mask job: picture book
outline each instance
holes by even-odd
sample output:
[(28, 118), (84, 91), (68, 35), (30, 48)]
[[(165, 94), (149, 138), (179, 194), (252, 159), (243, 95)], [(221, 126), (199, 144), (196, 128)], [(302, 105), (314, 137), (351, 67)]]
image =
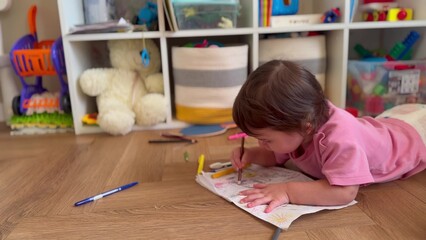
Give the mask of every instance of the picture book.
[(172, 0), (163, 0), (163, 7), (165, 12), (166, 18), (169, 24), (170, 30), (173, 31), (177, 31), (179, 30), (174, 9), (172, 2)]
[(305, 214), (314, 213), (323, 210), (339, 209), (350, 206), (356, 203), (356, 200), (346, 205), (338, 206), (315, 206), (288, 204), (279, 206), (269, 213), (264, 212), (266, 205), (262, 205), (251, 208), (246, 207), (246, 204), (241, 204), (239, 201), (245, 196), (239, 195), (239, 192), (252, 188), (252, 185), (256, 183), (272, 183), (298, 181), (311, 181), (313, 180), (300, 172), (284, 168), (276, 167), (270, 167), (268, 168), (252, 164), (250, 166), (244, 169), (242, 181), (240, 185), (237, 184), (237, 174), (236, 172), (217, 178), (211, 178), (212, 172), (203, 172), (195, 177), (197, 183), (223, 198), (233, 203), (238, 207), (261, 219), (270, 223), (284, 230), (288, 229), (291, 223), (299, 217)]

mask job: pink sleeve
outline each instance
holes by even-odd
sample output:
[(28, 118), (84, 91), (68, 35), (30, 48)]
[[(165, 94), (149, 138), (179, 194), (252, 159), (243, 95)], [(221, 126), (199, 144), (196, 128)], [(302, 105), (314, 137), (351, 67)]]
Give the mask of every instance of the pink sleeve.
[(347, 138), (344, 140), (329, 142), (324, 147), (322, 156), (321, 156), (323, 163), (322, 173), (332, 185), (359, 185), (374, 182), (374, 178), (370, 172), (370, 169), (366, 154), (363, 147)]

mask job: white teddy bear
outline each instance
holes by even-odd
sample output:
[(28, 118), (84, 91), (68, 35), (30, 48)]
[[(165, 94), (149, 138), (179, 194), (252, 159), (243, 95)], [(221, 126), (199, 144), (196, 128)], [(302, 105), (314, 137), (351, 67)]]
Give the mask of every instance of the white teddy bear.
[[(80, 77), (79, 83), (83, 92), (90, 96), (96, 96), (98, 111), (98, 115), (97, 122), (100, 127), (104, 131), (113, 135), (124, 135), (131, 131), (134, 124), (148, 126), (166, 121), (167, 104), (164, 95), (163, 75), (160, 73), (161, 67), (160, 54), (159, 50), (153, 40), (146, 40), (112, 40), (108, 41), (109, 55), (111, 64), (113, 68), (97, 68), (85, 70)], [(149, 64), (145, 67), (142, 61), (141, 54), (144, 49), (148, 52), (150, 59)]]

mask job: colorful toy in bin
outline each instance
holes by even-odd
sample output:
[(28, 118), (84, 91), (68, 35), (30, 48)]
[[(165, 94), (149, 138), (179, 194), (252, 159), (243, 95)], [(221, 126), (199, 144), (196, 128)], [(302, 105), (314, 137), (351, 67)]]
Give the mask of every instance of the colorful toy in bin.
[[(10, 52), (10, 58), (11, 64), (15, 72), (18, 76), (22, 85), (20, 96), (16, 96), (13, 100), (12, 104), (12, 108), (15, 115), (22, 115), (27, 114), (28, 106), (38, 106), (43, 105), (44, 109), (52, 107), (56, 110), (60, 109), (67, 113), (71, 112), (68, 87), (63, 77), (66, 73), (62, 41), (61, 37), (55, 40), (38, 41), (36, 26), (36, 15), (37, 7), (33, 4), (28, 13), (28, 21), (30, 30), (30, 34), (25, 35), (16, 41)], [(60, 104), (51, 103), (47, 104), (46, 101), (50, 102), (50, 100), (45, 100), (41, 104), (39, 99), (36, 103), (32, 96), (41, 95), (48, 91), (42, 85), (42, 76), (58, 76), (61, 84), (61, 90), (59, 96), (59, 100)], [(35, 84), (31, 85), (25, 81), (25, 77), (35, 77)]]
[(376, 116), (383, 112), (385, 110), (384, 106), (384, 102), (382, 98), (383, 97), (373, 95), (371, 96), (367, 96), (365, 102), (365, 112), (370, 115)]
[(206, 39), (205, 39), (201, 42), (191, 42), (187, 43), (182, 47), (199, 48), (213, 48), (222, 47), (225, 45), (219, 42), (213, 41), (209, 41)]
[(358, 109), (362, 115), (376, 116), (382, 113), (383, 111), (393, 107), (393, 106), (405, 103), (426, 103), (426, 61), (396, 61), (376, 62), (358, 61), (350, 60), (348, 66), (347, 107), (352, 107)]

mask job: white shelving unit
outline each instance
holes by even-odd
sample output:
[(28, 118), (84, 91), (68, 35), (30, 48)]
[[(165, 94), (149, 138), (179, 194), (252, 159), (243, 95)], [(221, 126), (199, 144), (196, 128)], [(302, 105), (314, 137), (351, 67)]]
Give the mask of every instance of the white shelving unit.
[(228, 43), (247, 43), (249, 47), (249, 68), (251, 72), (259, 66), (259, 40), (262, 36), (267, 34), (312, 31), (322, 31), (326, 36), (327, 60), (325, 91), (329, 99), (339, 107), (345, 107), (346, 93), (347, 67), (348, 59), (356, 59), (357, 57), (352, 49), (355, 44), (359, 43), (368, 49), (380, 48), (390, 49), (396, 42), (400, 42), (410, 30), (417, 30), (422, 36), (414, 51), (414, 59), (426, 59), (426, 0), (398, 0), (401, 6), (414, 8), (414, 20), (401, 22), (362, 22), (360, 13), (356, 10), (353, 22), (350, 21), (350, 0), (300, 0), (299, 14), (322, 13), (334, 7), (340, 7), (342, 15), (339, 22), (327, 24), (301, 25), (278, 28), (258, 27), (258, 0), (240, 0), (241, 12), (237, 21), (237, 28), (229, 29), (185, 30), (174, 32), (166, 30), (166, 21), (161, 0), (158, 0), (159, 31), (153, 32), (80, 34), (69, 35), (69, 29), (75, 25), (84, 23), (83, 5), (82, 0), (73, 1), (65, 0), (58, 0), (58, 4), (68, 75), (68, 79), (76, 134), (83, 134), (103, 131), (99, 128), (83, 126), (81, 120), (83, 116), (96, 110), (95, 99), (87, 96), (81, 92), (78, 83), (79, 76), (84, 70), (105, 65), (109, 57), (105, 54), (102, 58), (93, 55), (93, 48), (97, 48), (100, 53), (107, 40), (116, 39), (154, 39), (160, 47), (162, 60), (162, 70), (164, 77), (165, 95), (168, 102), (168, 113), (166, 122), (148, 128), (135, 126), (134, 130), (175, 128), (185, 126), (185, 123), (174, 120), (173, 105), (173, 82), (170, 51), (171, 47), (202, 39), (206, 37)]

